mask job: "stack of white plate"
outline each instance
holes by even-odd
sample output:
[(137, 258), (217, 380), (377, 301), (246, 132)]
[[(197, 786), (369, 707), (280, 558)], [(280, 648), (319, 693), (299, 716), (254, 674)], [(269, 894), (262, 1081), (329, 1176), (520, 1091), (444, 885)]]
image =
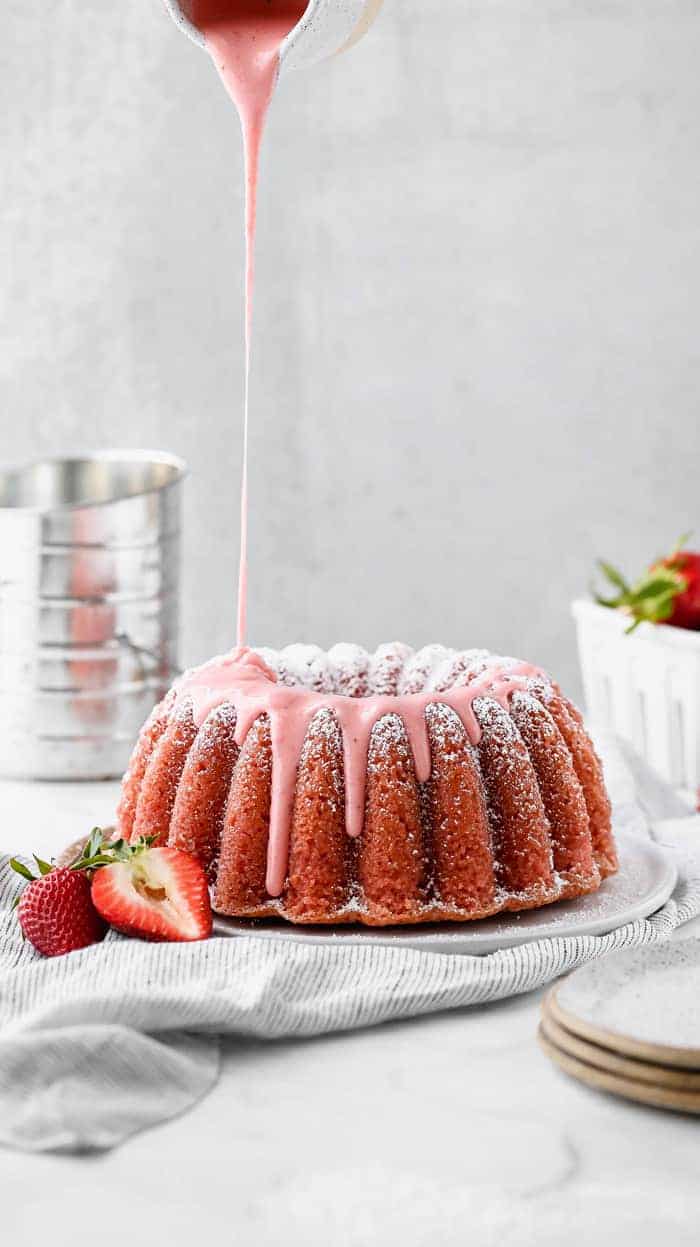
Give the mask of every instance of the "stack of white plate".
[(700, 940), (687, 940), (645, 948), (629, 949), (583, 966), (553, 988), (544, 1001), (539, 1037), (544, 1051), (563, 1071), (593, 1088), (657, 1107), (700, 1114)]

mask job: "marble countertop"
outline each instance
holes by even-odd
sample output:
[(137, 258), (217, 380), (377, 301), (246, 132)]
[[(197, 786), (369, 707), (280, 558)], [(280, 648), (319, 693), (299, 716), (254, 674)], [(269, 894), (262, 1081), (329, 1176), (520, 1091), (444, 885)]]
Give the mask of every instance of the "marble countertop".
[[(638, 1107), (586, 1089), (557, 1071), (540, 1052), (535, 1039), (541, 992), (495, 1005), (302, 1042), (226, 1042), (221, 1082), (212, 1094), (185, 1117), (141, 1135), (110, 1154), (87, 1158), (1, 1154), (0, 1199), (8, 1242), (24, 1247), (45, 1241), (56, 1247), (109, 1247), (156, 1242), (183, 1247), (202, 1241), (260, 1247), (369, 1247), (374, 1244), (450, 1247), (470, 1243), (546, 1247), (666, 1243), (696, 1245), (700, 1234), (700, 1188), (697, 1181), (700, 1134), (698, 1119)], [(112, 820), (115, 785), (32, 785), (0, 783), (1, 847), (50, 855), (95, 823)]]

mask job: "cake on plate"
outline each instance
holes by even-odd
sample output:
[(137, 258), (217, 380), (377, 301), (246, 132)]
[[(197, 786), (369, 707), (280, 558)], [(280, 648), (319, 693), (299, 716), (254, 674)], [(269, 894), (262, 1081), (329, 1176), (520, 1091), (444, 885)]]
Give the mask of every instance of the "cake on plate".
[(294, 645), (280, 651), (240, 649), (184, 674), (143, 727), (124, 780), (118, 818), (120, 834), (130, 840), (144, 835), (194, 853), (209, 871), (215, 911), (232, 917), (276, 917), (303, 924), (359, 923), (372, 926), (479, 919), (504, 911), (524, 910), (593, 892), (618, 866), (601, 766), (578, 711), (542, 669), (481, 650), (452, 650), (435, 644), (416, 651), (394, 642), (371, 654), (356, 645), (336, 645), (326, 653), (314, 646)]

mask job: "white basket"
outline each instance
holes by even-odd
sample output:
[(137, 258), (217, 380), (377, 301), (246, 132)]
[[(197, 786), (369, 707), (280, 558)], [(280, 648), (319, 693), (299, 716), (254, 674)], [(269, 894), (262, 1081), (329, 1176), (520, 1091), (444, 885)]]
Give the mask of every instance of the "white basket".
[(615, 733), (629, 742), (657, 773), (676, 787), (696, 795), (700, 786), (700, 633), (664, 625), (642, 624), (631, 634), (625, 634), (630, 619), (620, 612), (586, 600), (576, 600), (572, 607), (577, 627), (580, 662), (588, 713), (592, 723)]

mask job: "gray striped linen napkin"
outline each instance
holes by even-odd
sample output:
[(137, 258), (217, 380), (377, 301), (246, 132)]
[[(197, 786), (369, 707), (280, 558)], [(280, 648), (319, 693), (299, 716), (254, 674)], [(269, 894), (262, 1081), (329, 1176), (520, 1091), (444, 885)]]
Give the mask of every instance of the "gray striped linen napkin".
[[(215, 1085), (219, 1070), (219, 1037), (309, 1037), (498, 1000), (529, 991), (590, 960), (617, 949), (667, 940), (677, 927), (700, 914), (700, 826), (689, 836), (690, 819), (655, 825), (665, 844), (678, 848), (679, 882), (671, 900), (651, 918), (630, 923), (608, 935), (546, 939), (479, 958), (373, 945), (320, 946), (272, 940), (217, 938), (198, 944), (148, 944), (111, 933), (103, 943), (60, 958), (45, 960), (23, 941), (10, 905), (21, 884), (5, 857), (0, 858), (0, 1144), (32, 1152), (90, 1152), (113, 1147), (137, 1131), (172, 1118), (193, 1105)], [(643, 835), (647, 825), (635, 806), (626, 806), (625, 823)]]

